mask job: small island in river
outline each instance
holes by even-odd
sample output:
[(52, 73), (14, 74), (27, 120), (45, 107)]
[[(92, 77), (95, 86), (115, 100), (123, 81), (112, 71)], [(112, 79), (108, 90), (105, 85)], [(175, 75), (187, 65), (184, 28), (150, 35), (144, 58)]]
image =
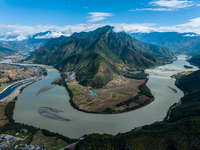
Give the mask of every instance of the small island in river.
[(48, 86), (41, 88), (36, 95), (38, 96), (40, 93), (47, 91), (53, 88), (54, 87)]
[(67, 119), (59, 116), (59, 115), (53, 113), (56, 113), (63, 112), (59, 110), (54, 108), (48, 107), (43, 107), (39, 109), (39, 113), (43, 116), (51, 119), (62, 121), (70, 121), (70, 119)]
[(193, 69), (193, 67), (192, 66), (184, 65), (184, 68), (189, 69)]
[(71, 120), (58, 116), (58, 115), (47, 112), (43, 111), (45, 112), (40, 112), (41, 115), (48, 118), (57, 120), (62, 121), (69, 121)]
[(169, 86), (166, 87), (170, 88), (174, 93), (177, 93), (177, 90)]

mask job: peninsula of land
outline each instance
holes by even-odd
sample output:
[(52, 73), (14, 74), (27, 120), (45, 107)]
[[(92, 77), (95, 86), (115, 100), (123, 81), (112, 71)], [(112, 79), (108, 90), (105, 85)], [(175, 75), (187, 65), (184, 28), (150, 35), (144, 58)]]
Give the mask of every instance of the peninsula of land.
[(143, 71), (133, 71), (121, 76), (119, 76), (110, 81), (109, 83), (101, 88), (96, 89), (89, 86), (84, 86), (78, 83), (76, 79), (72, 77), (72, 74), (69, 78), (69, 73), (62, 74), (62, 78), (60, 78), (56, 79), (53, 83), (55, 84), (64, 85), (67, 89), (70, 94), (71, 98), (70, 102), (73, 107), (77, 109), (85, 112), (96, 113), (119, 113), (137, 109), (146, 105), (150, 103), (154, 100), (154, 98), (149, 89), (146, 85), (147, 79), (147, 74)]

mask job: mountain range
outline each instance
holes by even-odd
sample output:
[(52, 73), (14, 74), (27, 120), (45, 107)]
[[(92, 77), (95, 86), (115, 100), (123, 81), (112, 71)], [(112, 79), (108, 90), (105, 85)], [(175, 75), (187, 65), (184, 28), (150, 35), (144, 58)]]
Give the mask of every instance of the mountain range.
[[(50, 36), (52, 33), (51, 31), (47, 31), (45, 32), (41, 32), (28, 37), (29, 38), (21, 41), (13, 40), (15, 41), (9, 41), (16, 38), (12, 37), (6, 37), (6, 40), (1, 40), (0, 45), (0, 47), (4, 47), (12, 50), (17, 53), (21, 52), (22, 53), (26, 51), (27, 52), (34, 51), (45, 45), (48, 41), (52, 39), (52, 37)], [(3, 37), (2, 39), (4, 39)]]
[(27, 60), (32, 61), (35, 63), (40, 63), (49, 65), (53, 65), (62, 72), (75, 71), (77, 79), (82, 85), (89, 85), (93, 87), (101, 87), (107, 83), (115, 77), (123, 73), (123, 67), (127, 66), (137, 68), (148, 68), (167, 63), (175, 57), (175, 55), (169, 49), (158, 46), (151, 44), (145, 43), (138, 40), (124, 32), (119, 32), (117, 33), (113, 31), (113, 27), (109, 26), (104, 26), (106, 27), (99, 28), (93, 31), (89, 32), (74, 33), (70, 37), (66, 37), (62, 36), (58, 38), (52, 39), (45, 44), (45, 45), (34, 52)]
[(168, 32), (153, 32), (149, 33), (132, 33), (131, 35), (138, 39), (139, 40), (150, 43), (165, 47), (169, 48), (172, 51), (176, 53), (184, 53), (188, 55), (193, 55), (200, 54), (200, 36), (195, 33), (186, 33)]
[(38, 49), (43, 46), (51, 39), (53, 38), (48, 38), (45, 36), (51, 34), (51, 31), (45, 31), (47, 32), (42, 32), (35, 34), (31, 37), (25, 40), (17, 42), (22, 45), (28, 50), (34, 50)]

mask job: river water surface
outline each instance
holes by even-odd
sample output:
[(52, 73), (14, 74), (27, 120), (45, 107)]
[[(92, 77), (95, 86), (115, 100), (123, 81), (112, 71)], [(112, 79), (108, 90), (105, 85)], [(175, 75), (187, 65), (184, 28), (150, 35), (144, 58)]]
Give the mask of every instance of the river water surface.
[[(43, 79), (30, 85), (26, 88), (23, 91), (19, 96), (15, 107), (14, 114), (14, 120), (17, 122), (23, 123), (46, 129), (55, 132), (59, 133), (72, 138), (76, 138), (80, 137), (85, 134), (98, 133), (106, 133), (115, 135), (120, 132), (126, 132), (131, 130), (136, 127), (141, 126), (152, 123), (156, 121), (162, 121), (166, 114), (170, 106), (176, 102), (178, 102), (183, 95), (183, 92), (178, 89), (174, 84), (176, 80), (171, 79), (171, 75), (179, 72), (186, 71), (190, 71), (183, 68), (184, 65), (189, 65), (189, 63), (185, 61), (185, 55), (179, 55), (178, 60), (170, 64), (152, 69), (147, 69), (146, 72), (150, 74), (149, 79), (147, 85), (155, 96), (155, 100), (150, 104), (142, 108), (132, 111), (120, 114), (107, 115), (99, 114), (90, 114), (78, 111), (71, 106), (69, 102), (69, 95), (65, 88), (57, 85), (53, 86), (53, 88), (45, 92), (41, 93), (37, 96), (37, 92), (42, 88), (46, 86), (52, 86), (51, 82), (59, 76), (59, 72), (52, 67), (48, 66), (44, 66), (48, 71), (48, 75)], [(71, 121), (66, 122), (43, 117), (39, 114), (39, 110), (43, 107), (51, 107), (62, 111), (64, 112), (59, 112), (59, 116), (69, 119)], [(177, 93), (175, 93), (169, 88), (166, 86), (174, 87), (177, 91)], [(165, 69), (176, 69), (173, 71), (162, 71)], [(197, 67), (193, 66), (194, 68), (189, 70), (198, 70)]]

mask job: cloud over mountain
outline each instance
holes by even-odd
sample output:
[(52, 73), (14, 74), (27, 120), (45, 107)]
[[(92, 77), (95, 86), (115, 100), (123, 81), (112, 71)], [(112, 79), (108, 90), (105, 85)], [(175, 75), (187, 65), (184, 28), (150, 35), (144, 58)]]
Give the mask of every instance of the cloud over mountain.
[[(3, 41), (20, 41), (25, 39), (39, 32), (52, 31), (46, 35), (35, 37), (38, 38), (53, 38), (58, 37), (62, 35), (66, 36), (70, 36), (72, 33), (76, 32), (87, 31), (85, 32), (91, 31), (103, 26), (107, 25), (107, 23), (93, 24), (87, 23), (89, 24), (80, 24), (63, 26), (47, 25), (26, 26), (14, 25), (0, 25), (0, 40)], [(198, 18), (191, 19), (187, 22), (183, 24), (180, 24), (172, 26), (163, 26), (157, 27), (157, 25), (152, 23), (133, 24), (119, 23), (109, 23), (109, 25), (116, 27), (114, 29), (116, 32), (123, 31), (131, 33), (135, 33), (142, 32), (140, 33), (159, 32), (177, 32), (181, 33), (186, 32), (193, 32), (197, 34), (200, 34), (200, 17), (196, 17)]]

